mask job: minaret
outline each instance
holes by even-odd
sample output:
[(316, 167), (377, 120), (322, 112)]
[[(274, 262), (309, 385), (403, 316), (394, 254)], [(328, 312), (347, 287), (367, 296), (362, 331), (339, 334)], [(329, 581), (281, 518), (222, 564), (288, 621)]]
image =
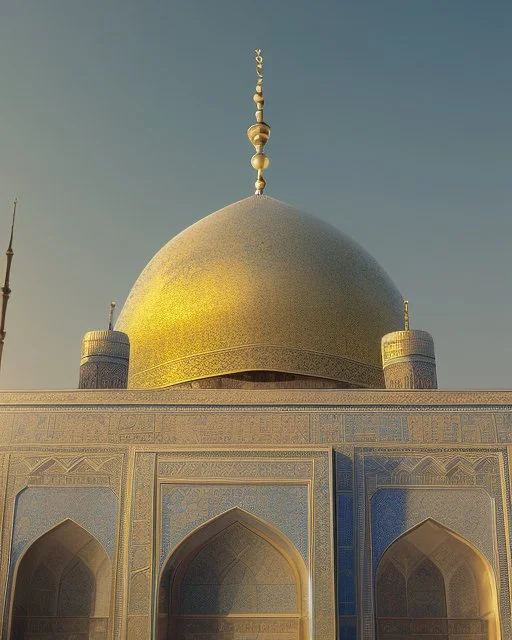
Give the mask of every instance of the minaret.
[(429, 333), (419, 330), (410, 330), (409, 325), (409, 314), (408, 301), (404, 301), (404, 330), (387, 334), (382, 338), (381, 347), (386, 389), (437, 389), (437, 380), (433, 338)]
[(83, 339), (80, 366), (79, 389), (127, 389), (130, 348), (129, 338), (126, 333), (113, 330), (113, 315), (116, 303), (112, 301), (110, 308), (108, 330), (99, 330), (87, 332)]
[(260, 49), (255, 50), (256, 71), (257, 79), (255, 92), (253, 99), (256, 105), (256, 114), (255, 112), (256, 123), (249, 127), (247, 131), (248, 138), (255, 148), (256, 152), (251, 159), (251, 165), (257, 172), (257, 178), (254, 184), (255, 188), (255, 195), (262, 195), (267, 182), (263, 179), (263, 171), (269, 166), (269, 159), (264, 152), (265, 145), (268, 141), (270, 134), (270, 126), (263, 121), (264, 98), (263, 95), (263, 78), (262, 71), (263, 60)]
[(7, 251), (6, 250), (7, 261), (4, 284), (1, 290), (2, 292), (2, 303), (0, 319), (0, 367), (1, 369), (1, 364), (6, 334), (5, 326), (6, 320), (6, 314), (8, 301), (11, 293), (10, 284), (10, 274), (12, 261), (14, 253), (13, 248), (13, 237), (15, 220), (17, 203), (17, 199), (14, 200), (12, 223), (11, 228), (10, 239)]

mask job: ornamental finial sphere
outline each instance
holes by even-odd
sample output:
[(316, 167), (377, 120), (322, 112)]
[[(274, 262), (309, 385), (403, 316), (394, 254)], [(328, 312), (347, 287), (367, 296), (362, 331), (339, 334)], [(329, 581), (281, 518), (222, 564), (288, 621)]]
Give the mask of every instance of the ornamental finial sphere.
[(252, 156), (251, 160), (251, 164), (253, 168), (257, 171), (262, 171), (268, 167), (270, 162), (268, 157), (263, 153), (257, 153)]

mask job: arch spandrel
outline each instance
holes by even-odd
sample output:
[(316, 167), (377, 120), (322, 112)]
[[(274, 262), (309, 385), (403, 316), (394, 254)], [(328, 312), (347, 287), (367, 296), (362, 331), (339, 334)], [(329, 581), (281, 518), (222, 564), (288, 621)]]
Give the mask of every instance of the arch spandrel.
[(30, 486), (22, 489), (15, 497), (15, 517), (12, 537), (11, 562), (16, 563), (28, 547), (48, 532), (68, 520), (73, 522), (87, 531), (102, 545), (111, 559), (114, 555), (116, 522), (118, 510), (118, 499), (115, 492), (110, 487), (98, 486), (83, 487), (53, 486)]
[[(371, 496), (372, 540), (372, 566), (374, 571), (385, 550), (400, 536), (408, 531), (412, 531), (426, 520), (430, 519), (461, 537), (486, 557), (496, 573), (498, 569), (496, 563), (497, 557), (495, 553), (496, 517), (494, 501), (485, 488), (477, 486), (469, 487), (462, 491), (458, 488), (448, 486), (443, 488), (439, 487), (418, 488), (381, 487)], [(467, 513), (479, 514), (474, 519), (468, 518)]]
[(233, 639), (245, 637), (248, 632), (255, 633), (263, 640), (274, 638), (306, 638), (307, 598), (307, 570), (300, 555), (291, 542), (281, 533), (260, 519), (239, 508), (235, 508), (202, 525), (189, 535), (168, 558), (161, 573), (159, 588), (159, 602), (157, 616), (158, 639), (204, 636), (222, 638), (227, 631)]

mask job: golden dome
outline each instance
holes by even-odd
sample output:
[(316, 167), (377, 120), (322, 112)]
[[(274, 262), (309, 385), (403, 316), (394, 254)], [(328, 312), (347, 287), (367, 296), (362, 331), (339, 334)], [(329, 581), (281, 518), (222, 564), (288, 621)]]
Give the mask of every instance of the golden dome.
[(363, 387), (383, 387), (380, 345), (382, 336), (403, 327), (403, 299), (378, 263), (356, 243), (333, 227), (270, 197), (258, 195), (250, 197), (226, 207), (192, 225), (167, 243), (154, 257), (139, 276), (118, 319), (115, 329), (128, 333), (131, 344), (129, 388), (158, 388), (188, 381), (246, 371), (274, 371), (327, 378)]

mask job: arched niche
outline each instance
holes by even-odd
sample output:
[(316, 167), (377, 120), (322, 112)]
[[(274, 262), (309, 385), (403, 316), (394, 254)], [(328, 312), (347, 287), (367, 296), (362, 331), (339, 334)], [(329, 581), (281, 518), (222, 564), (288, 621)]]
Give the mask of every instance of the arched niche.
[(167, 559), (160, 575), (157, 614), (157, 640), (228, 637), (233, 640), (256, 636), (260, 640), (296, 640), (308, 640), (308, 573), (300, 554), (288, 538), (267, 523), (239, 508), (235, 508), (204, 524), (191, 533)]
[(465, 640), (500, 640), (499, 620), (495, 577), (488, 560), (466, 540), (430, 518), (401, 536), (388, 547), (377, 566), (376, 577), (376, 598), (377, 640), (411, 640), (427, 637), (431, 640), (446, 640), (463, 636)]
[(69, 518), (35, 540), (18, 561), (14, 574), (9, 636), (10, 640), (35, 640), (61, 637), (58, 633), (63, 633), (68, 637), (99, 640), (107, 639), (111, 592), (111, 562), (104, 548), (93, 535)]

